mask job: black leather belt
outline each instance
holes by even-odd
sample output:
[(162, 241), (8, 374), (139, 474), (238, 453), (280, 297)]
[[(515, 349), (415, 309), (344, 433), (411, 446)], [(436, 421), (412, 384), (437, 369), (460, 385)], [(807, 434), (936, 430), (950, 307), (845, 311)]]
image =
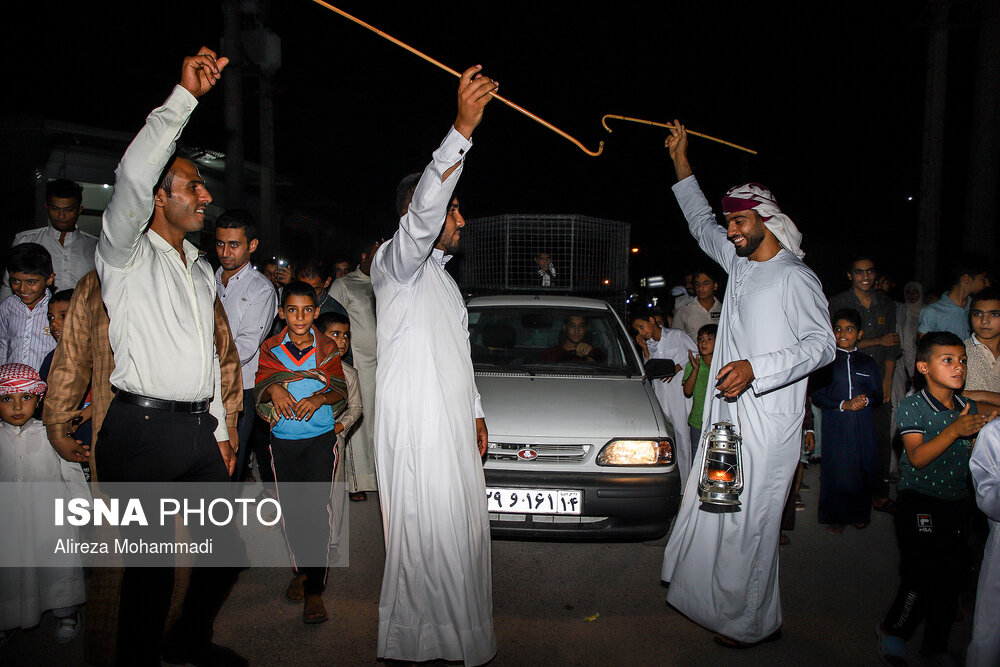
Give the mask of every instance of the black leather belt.
[(179, 401), (160, 399), (127, 392), (116, 387), (111, 388), (117, 400), (147, 408), (194, 414), (209, 412), (210, 398), (197, 401)]

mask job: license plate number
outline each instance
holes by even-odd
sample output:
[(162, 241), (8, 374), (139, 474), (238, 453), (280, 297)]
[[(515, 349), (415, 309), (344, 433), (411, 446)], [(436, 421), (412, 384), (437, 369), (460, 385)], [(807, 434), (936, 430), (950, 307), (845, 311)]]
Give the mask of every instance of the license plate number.
[(582, 510), (582, 491), (576, 490), (532, 489), (520, 488), (487, 488), (486, 492), (488, 504), (488, 511), (492, 512), (522, 514), (537, 514), (580, 515)]

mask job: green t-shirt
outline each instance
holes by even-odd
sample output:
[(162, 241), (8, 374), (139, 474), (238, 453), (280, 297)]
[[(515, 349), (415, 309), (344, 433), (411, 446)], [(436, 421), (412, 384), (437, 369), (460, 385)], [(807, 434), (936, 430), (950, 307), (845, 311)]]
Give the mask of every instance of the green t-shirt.
[[(692, 408), (690, 413), (688, 422), (690, 426), (701, 429), (704, 411), (705, 398), (708, 390), (710, 370), (709, 364), (704, 363), (700, 363), (695, 386), (692, 396)], [(688, 360), (682, 380), (687, 381), (693, 371), (693, 364)]]
[[(911, 464), (904, 449), (899, 464), (899, 477), (898, 490), (912, 490), (928, 496), (951, 500), (969, 498), (969, 462), (972, 444), (971, 439), (959, 438), (929, 464), (919, 469)], [(922, 433), (925, 442), (934, 438), (949, 425), (955, 421), (966, 404), (971, 404), (970, 414), (978, 414), (976, 402), (956, 394), (953, 400), (958, 409), (950, 410), (933, 396), (925, 389), (901, 400), (896, 410), (896, 420), (901, 436), (910, 433)]]

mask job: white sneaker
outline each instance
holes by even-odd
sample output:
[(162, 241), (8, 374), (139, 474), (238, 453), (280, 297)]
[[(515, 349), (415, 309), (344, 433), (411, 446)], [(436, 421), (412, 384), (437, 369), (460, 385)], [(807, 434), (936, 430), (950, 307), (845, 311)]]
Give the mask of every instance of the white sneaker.
[(81, 611), (77, 611), (74, 615), (64, 618), (57, 619), (58, 623), (55, 633), (55, 640), (60, 643), (67, 643), (72, 641), (78, 636), (83, 624)]

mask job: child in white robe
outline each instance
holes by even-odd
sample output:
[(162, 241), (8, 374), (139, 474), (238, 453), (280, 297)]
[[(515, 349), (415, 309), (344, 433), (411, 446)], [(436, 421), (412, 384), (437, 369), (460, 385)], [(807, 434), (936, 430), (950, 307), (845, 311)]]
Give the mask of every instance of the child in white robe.
[[(81, 465), (62, 460), (48, 442), (44, 425), (32, 416), (46, 387), (35, 368), (22, 364), (9, 363), (0, 368), (0, 482), (16, 483), (16, 511), (8, 513), (0, 523), (5, 527), (6, 544), (0, 547), (0, 559), (4, 562), (35, 563), (40, 565), (47, 559), (50, 566), (55, 543), (61, 539), (77, 539), (79, 530), (72, 526), (55, 526), (52, 511), (54, 492), (70, 497), (91, 497)], [(57, 567), (1, 567), (0, 575), (0, 643), (6, 642), (13, 630), (37, 626), (44, 611), (51, 610), (58, 620), (55, 639), (60, 642), (71, 642), (79, 633), (82, 619), (78, 608), (85, 600), (84, 578), (79, 556), (61, 559)], [(64, 560), (76, 564), (62, 567)]]

